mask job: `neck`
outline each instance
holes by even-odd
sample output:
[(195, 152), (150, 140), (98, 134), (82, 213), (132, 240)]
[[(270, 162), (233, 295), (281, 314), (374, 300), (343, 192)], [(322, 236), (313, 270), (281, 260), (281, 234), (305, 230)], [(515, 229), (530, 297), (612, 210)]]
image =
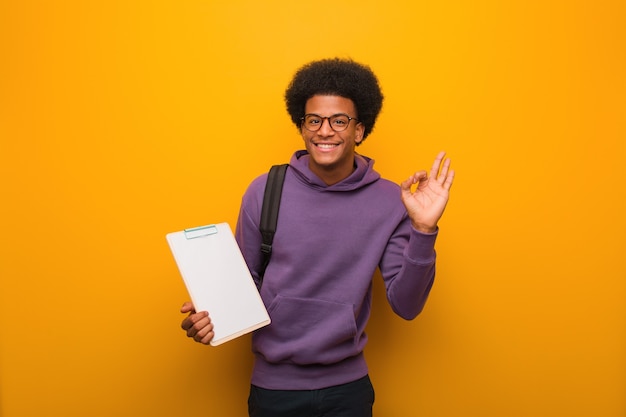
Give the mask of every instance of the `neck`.
[(350, 165), (340, 166), (323, 166), (315, 165), (310, 163), (309, 167), (313, 173), (317, 175), (326, 185), (330, 186), (340, 182), (352, 174), (356, 168), (356, 163), (354, 160)]

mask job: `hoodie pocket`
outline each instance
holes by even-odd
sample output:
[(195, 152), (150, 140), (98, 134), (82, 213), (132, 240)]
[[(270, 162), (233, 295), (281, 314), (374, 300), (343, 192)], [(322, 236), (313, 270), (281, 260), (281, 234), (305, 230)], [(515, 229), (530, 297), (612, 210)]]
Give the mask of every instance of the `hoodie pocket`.
[(257, 331), (254, 337), (254, 350), (270, 362), (286, 362), (302, 365), (335, 363), (359, 353), (356, 341), (357, 328), (352, 305), (314, 299), (307, 299), (288, 297), (278, 295), (269, 306), (268, 311), (272, 321), (270, 325)]

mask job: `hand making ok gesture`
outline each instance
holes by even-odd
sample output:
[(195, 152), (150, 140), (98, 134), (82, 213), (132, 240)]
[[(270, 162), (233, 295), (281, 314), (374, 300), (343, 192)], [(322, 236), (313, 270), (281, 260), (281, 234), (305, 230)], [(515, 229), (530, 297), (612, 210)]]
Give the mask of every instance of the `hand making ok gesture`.
[[(413, 227), (419, 231), (427, 233), (431, 233), (435, 231), (439, 220), (443, 214), (449, 197), (449, 191), (452, 185), (455, 173), (454, 170), (450, 170), (450, 159), (444, 159), (446, 152), (440, 152), (437, 156), (433, 164), (429, 176), (425, 170), (417, 172), (401, 183), (401, 197), (412, 223)], [(412, 186), (417, 184), (415, 191), (412, 191)]]

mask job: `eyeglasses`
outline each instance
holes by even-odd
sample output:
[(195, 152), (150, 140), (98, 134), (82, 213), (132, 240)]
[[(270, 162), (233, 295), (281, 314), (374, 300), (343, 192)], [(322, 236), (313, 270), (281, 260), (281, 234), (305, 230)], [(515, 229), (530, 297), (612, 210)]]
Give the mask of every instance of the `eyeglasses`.
[(323, 124), (325, 119), (328, 119), (331, 129), (336, 132), (340, 132), (346, 130), (349, 125), (351, 120), (359, 121), (358, 119), (350, 117), (345, 114), (336, 114), (328, 117), (324, 117), (314, 114), (307, 114), (300, 119), (303, 127), (307, 130), (313, 132), (318, 131)]

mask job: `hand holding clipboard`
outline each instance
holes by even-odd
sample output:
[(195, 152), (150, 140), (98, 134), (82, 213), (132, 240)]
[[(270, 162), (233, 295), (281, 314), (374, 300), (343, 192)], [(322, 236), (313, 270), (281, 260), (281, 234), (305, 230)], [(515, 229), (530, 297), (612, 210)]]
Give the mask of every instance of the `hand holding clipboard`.
[[(196, 316), (197, 320), (208, 319), (213, 328), (214, 335), (209, 344), (216, 346), (269, 324), (270, 319), (228, 223), (220, 223), (167, 234), (167, 240), (192, 301), (194, 311), (199, 312), (209, 312), (210, 317)], [(182, 306), (186, 311), (193, 311), (188, 307)]]

